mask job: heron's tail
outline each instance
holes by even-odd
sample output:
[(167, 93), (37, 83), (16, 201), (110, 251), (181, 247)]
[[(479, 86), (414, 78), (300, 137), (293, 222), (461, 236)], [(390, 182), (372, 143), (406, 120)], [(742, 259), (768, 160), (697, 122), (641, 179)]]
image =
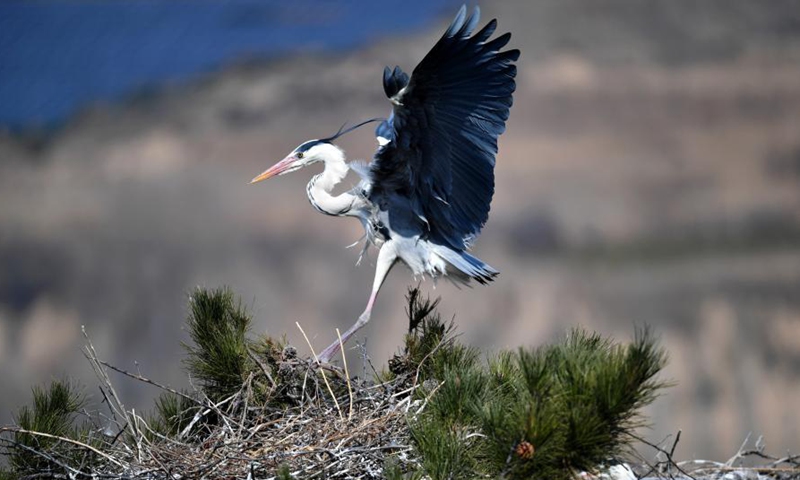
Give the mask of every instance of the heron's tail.
[(463, 283), (468, 284), (470, 279), (474, 280), (481, 284), (486, 284), (492, 281), (500, 273), (489, 265), (477, 258), (464, 251), (455, 251), (445, 247), (439, 247), (436, 253), (455, 269), (448, 269), (448, 274), (454, 277)]

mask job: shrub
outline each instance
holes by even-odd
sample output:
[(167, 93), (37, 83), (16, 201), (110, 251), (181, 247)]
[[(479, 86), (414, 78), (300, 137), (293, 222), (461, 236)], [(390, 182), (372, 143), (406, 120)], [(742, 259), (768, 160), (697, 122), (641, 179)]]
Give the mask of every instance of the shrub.
[(627, 453), (634, 429), (643, 425), (640, 409), (653, 401), (664, 384), (655, 378), (666, 363), (666, 355), (647, 329), (638, 330), (632, 343), (625, 345), (579, 329), (574, 330), (561, 342), (539, 348), (500, 353), (484, 364), (478, 361), (476, 351), (458, 344), (450, 329), (444, 327), (432, 303), (418, 298), (418, 293), (409, 293), (409, 317), (416, 328), (407, 337), (405, 353), (394, 364), (419, 369), (421, 382), (436, 382), (435, 391), (426, 397), (427, 405), (422, 413), (411, 421), (412, 438), (422, 460), (425, 472), (433, 478), (468, 478), (503, 475), (508, 478), (570, 478), (578, 471), (591, 471), (602, 463)]
[(61, 458), (65, 464), (80, 463), (78, 454), (72, 446), (61, 442), (53, 437), (62, 437), (85, 441), (86, 430), (75, 425), (75, 417), (84, 406), (85, 399), (76, 386), (65, 380), (54, 380), (47, 388), (33, 387), (32, 392), (33, 399), (31, 405), (22, 407), (14, 419), (19, 431), (14, 432), (14, 440), (8, 449), (8, 459), (13, 472), (20, 474), (28, 474), (52, 472), (69, 473), (54, 460)]

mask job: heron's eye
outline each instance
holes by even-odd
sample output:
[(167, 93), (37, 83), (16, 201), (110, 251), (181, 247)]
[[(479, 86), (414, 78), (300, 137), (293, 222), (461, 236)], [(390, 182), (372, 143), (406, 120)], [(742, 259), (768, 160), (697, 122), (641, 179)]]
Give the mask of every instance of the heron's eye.
[(302, 152), (298, 152), (296, 156), (297, 156), (298, 159), (302, 159), (304, 157), (304, 153)]

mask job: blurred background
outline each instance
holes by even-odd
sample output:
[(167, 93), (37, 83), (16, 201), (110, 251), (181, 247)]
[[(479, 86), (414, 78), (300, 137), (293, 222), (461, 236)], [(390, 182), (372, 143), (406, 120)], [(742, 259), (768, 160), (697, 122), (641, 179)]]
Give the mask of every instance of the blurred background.
[[(250, 187), (248, 181), (305, 140), (333, 134), (342, 122), (389, 115), (380, 80), (383, 66), (399, 64), (410, 72), (437, 39), (460, 5), (456, 1), (275, 1), (43, 1), (0, 3), (0, 423), (10, 422), (16, 409), (30, 398), (30, 386), (66, 375), (79, 379), (96, 401), (100, 398), (92, 372), (81, 354), (83, 324), (103, 359), (176, 387), (189, 386), (181, 364), (187, 294), (194, 286), (231, 286), (254, 315), (254, 332), (284, 336), (302, 352), (308, 349), (293, 322), (299, 321), (320, 349), (361, 313), (372, 282), (374, 254), (356, 269), (357, 251), (343, 248), (362, 235), (359, 222), (320, 216), (308, 204), (304, 186), (313, 172), (307, 170)], [(522, 50), (515, 103), (497, 161), (496, 190), (491, 217), (473, 252), (503, 273), (492, 286), (459, 290), (446, 283), (422, 283), (432, 295), (442, 295), (441, 313), (456, 319), (464, 341), (490, 352), (550, 342), (577, 325), (626, 341), (637, 325), (650, 324), (672, 356), (665, 376), (677, 383), (647, 411), (655, 426), (644, 434), (654, 442), (682, 428), (677, 457), (728, 459), (748, 433), (764, 436), (769, 452), (800, 451), (800, 9), (795, 1), (671, 0), (500, 0), (482, 3), (484, 21), (498, 16), (501, 31), (513, 31), (512, 46)], [(389, 277), (370, 324), (359, 337), (378, 369), (396, 352), (407, 324), (403, 311), (405, 288), (415, 280), (401, 267)], [(115, 376), (120, 394), (130, 407), (147, 409), (158, 390)], [(370, 158), (376, 144), (370, 127), (341, 140), (350, 158)]]

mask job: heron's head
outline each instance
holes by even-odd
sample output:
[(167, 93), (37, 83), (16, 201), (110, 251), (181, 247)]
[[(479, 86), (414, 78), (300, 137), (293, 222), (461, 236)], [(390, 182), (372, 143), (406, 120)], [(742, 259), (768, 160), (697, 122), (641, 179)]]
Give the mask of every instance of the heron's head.
[(327, 140), (311, 140), (301, 144), (297, 147), (283, 159), (259, 175), (252, 179), (250, 183), (256, 183), (267, 179), (271, 177), (281, 175), (295, 171), (307, 166), (321, 161), (325, 161), (335, 158), (341, 158), (341, 150)]

